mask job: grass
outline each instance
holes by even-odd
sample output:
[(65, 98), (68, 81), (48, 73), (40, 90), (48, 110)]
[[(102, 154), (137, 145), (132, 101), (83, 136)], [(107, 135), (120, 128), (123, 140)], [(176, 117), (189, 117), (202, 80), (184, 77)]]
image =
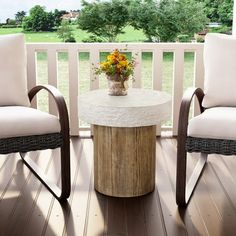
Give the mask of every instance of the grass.
[[(56, 31), (52, 32), (36, 32), (38, 33), (32, 32), (24, 32), (26, 37), (26, 41), (29, 42), (61, 42), (61, 41), (57, 36), (57, 35)], [(146, 40), (147, 39), (143, 32), (139, 30), (135, 30), (132, 26), (126, 26), (124, 30), (124, 34), (118, 35), (117, 39), (119, 43), (120, 42), (141, 42)], [(89, 34), (82, 30), (78, 29), (76, 25), (72, 25), (73, 31), (73, 33), (77, 42), (82, 42), (83, 39), (88, 38), (90, 34)], [(22, 28), (0, 28), (0, 35), (9, 34), (11, 34), (23, 32)]]
[[(68, 53), (64, 52), (58, 52), (58, 87), (65, 97), (67, 104), (69, 105), (68, 60)], [(81, 52), (79, 55), (79, 92), (82, 93), (89, 90), (90, 84), (90, 77), (89, 79), (90, 72), (89, 53)], [(172, 94), (173, 60), (173, 53), (164, 53), (163, 58), (163, 77), (162, 90)], [(152, 89), (152, 53), (142, 53), (142, 59), (141, 72), (142, 70), (141, 79), (142, 87)], [(194, 53), (188, 53), (185, 53), (184, 66), (184, 90), (193, 84), (194, 68)], [(37, 53), (37, 84), (43, 84), (47, 83), (47, 55), (44, 51)], [(61, 42), (57, 36), (56, 32), (40, 32), (38, 33), (26, 33), (26, 42)], [(142, 31), (134, 30), (132, 27), (128, 26), (124, 29), (124, 34), (118, 36), (119, 42), (141, 42), (146, 40), (146, 38)], [(48, 110), (48, 96), (46, 92), (41, 92), (39, 96), (39, 109), (46, 111)], [(77, 42), (81, 42), (83, 38), (90, 36), (85, 32), (73, 26), (75, 37)], [(21, 28), (14, 28), (8, 29), (4, 28), (0, 28), (0, 35), (23, 32)], [(107, 88), (107, 82), (105, 76), (101, 76), (99, 79), (100, 88)], [(107, 53), (100, 53), (100, 60), (104, 60)], [(165, 125), (171, 125), (171, 121), (167, 121)], [(127, 57), (131, 57), (130, 53)]]

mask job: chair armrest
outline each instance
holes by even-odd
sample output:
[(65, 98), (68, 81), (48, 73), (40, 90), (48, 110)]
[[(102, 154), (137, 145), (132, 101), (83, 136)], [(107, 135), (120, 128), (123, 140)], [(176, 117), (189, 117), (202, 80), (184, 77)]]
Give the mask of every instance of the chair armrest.
[(68, 113), (66, 105), (64, 98), (57, 88), (54, 87), (50, 85), (38, 85), (31, 89), (28, 94), (30, 102), (31, 102), (33, 98), (39, 91), (43, 89), (49, 92), (53, 97), (56, 103), (59, 115), (59, 119), (61, 127), (61, 131), (63, 135), (64, 138), (69, 138), (69, 122)]
[(193, 99), (194, 95), (196, 95), (200, 108), (201, 114), (204, 110), (204, 108), (202, 106), (202, 102), (204, 95), (204, 93), (202, 89), (200, 88), (189, 88), (184, 94), (184, 96), (183, 96), (180, 108), (178, 126), (178, 140), (179, 138), (184, 139), (186, 139), (187, 135), (187, 131), (189, 114), (190, 106)]

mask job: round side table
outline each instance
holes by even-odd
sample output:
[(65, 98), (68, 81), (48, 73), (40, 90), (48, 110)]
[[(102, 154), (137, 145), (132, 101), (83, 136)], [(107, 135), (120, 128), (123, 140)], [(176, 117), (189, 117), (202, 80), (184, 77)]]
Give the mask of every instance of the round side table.
[(159, 91), (142, 89), (129, 89), (127, 96), (109, 96), (106, 90), (94, 90), (83, 94), (79, 96), (79, 115), (82, 120), (94, 125), (94, 184), (97, 191), (106, 195), (120, 197), (131, 197), (144, 195), (154, 190), (155, 184), (156, 136), (156, 125), (162, 121), (169, 118), (171, 113), (171, 97), (167, 93)]

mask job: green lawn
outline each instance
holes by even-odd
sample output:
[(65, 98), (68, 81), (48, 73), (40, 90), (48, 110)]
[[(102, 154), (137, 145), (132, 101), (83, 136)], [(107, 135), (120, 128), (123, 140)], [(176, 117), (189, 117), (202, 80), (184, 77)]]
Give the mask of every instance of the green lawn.
[[(57, 33), (55, 32), (36, 32), (38, 33), (32, 32), (24, 32), (26, 36), (26, 41), (29, 42), (61, 42), (61, 40), (57, 37)], [(136, 30), (132, 27), (131, 26), (127, 26), (124, 30), (124, 34), (119, 35), (117, 39), (120, 42), (138, 42), (145, 41), (146, 39), (145, 35), (140, 30)], [(76, 25), (73, 25), (73, 31), (75, 38), (77, 42), (82, 42), (82, 40), (89, 37), (89, 34), (82, 30), (78, 29)], [(7, 34), (11, 34), (16, 33), (23, 32), (21, 28), (0, 28), (0, 35)]]

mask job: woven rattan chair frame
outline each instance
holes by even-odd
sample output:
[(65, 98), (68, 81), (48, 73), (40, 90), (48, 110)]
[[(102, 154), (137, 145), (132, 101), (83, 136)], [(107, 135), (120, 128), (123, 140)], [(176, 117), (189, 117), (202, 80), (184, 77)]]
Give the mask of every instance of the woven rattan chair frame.
[[(51, 148), (49, 149), (60, 147), (60, 151), (61, 159), (60, 157), (61, 165), (61, 189), (55, 184), (48, 180), (47, 176), (43, 172), (37, 165), (35, 162), (28, 157), (26, 159), (26, 151), (22, 152), (20, 147), (18, 151), (20, 154), (24, 163), (36, 176), (46, 187), (59, 201), (65, 200), (69, 197), (71, 189), (70, 170), (70, 154), (69, 131), (69, 124), (68, 113), (65, 101), (63, 97), (59, 91), (55, 87), (48, 85), (39, 85), (30, 90), (28, 95), (30, 100), (31, 101), (38, 92), (43, 89), (47, 91), (51, 94), (54, 99), (56, 103), (59, 115), (59, 119), (61, 127), (61, 132), (54, 134), (45, 134), (45, 135), (55, 139), (55, 144), (51, 143), (49, 146), (44, 144), (48, 142), (43, 142), (43, 144), (38, 147), (38, 150), (46, 149)], [(35, 146), (35, 141), (33, 146), (27, 145), (27, 151), (34, 151), (37, 149)], [(30, 136), (29, 139), (34, 140), (34, 136)], [(25, 139), (25, 137), (16, 137), (19, 139)], [(39, 137), (35, 135), (35, 139), (38, 139)], [(13, 150), (16, 152), (18, 150)], [(7, 151), (10, 153), (10, 150)]]
[(205, 109), (201, 106), (204, 95), (202, 89), (198, 88), (189, 88), (185, 93), (182, 100), (180, 108), (178, 128), (177, 147), (177, 160), (176, 183), (176, 201), (177, 205), (181, 207), (185, 207), (188, 203), (194, 190), (204, 168), (205, 164), (207, 160), (207, 153), (200, 153), (200, 158), (195, 167), (192, 174), (187, 182), (186, 178), (187, 156), (186, 144), (187, 138), (188, 121), (189, 115), (190, 106), (195, 94), (198, 100), (200, 107), (201, 114)]

